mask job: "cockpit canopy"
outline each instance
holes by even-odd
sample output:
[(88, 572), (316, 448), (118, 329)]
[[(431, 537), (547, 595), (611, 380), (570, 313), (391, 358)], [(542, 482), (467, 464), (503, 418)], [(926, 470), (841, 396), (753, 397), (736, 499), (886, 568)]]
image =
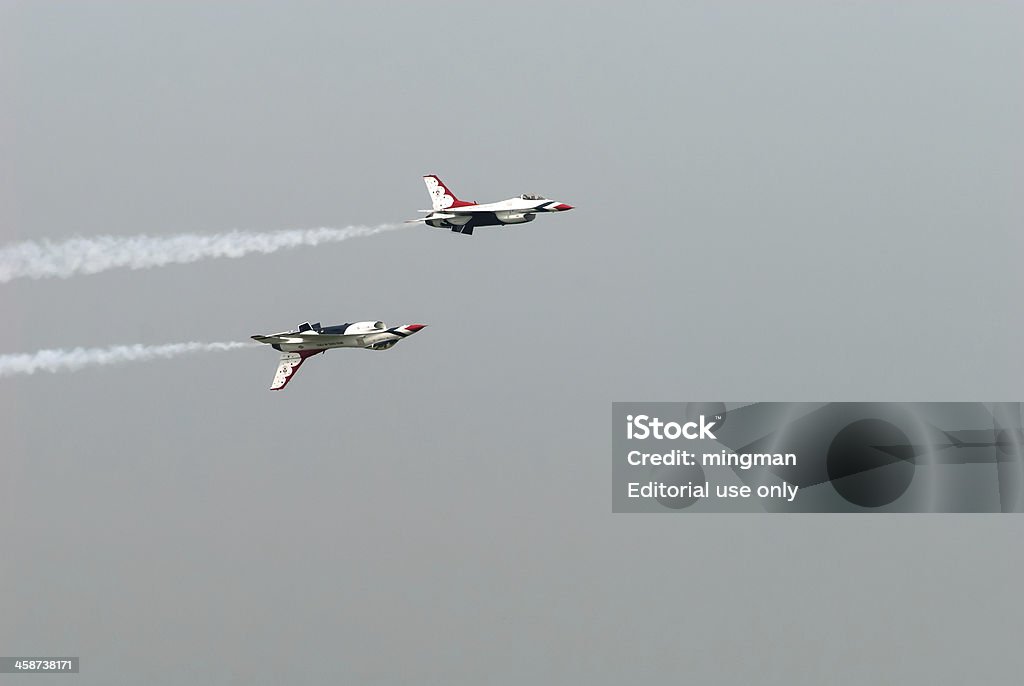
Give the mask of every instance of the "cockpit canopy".
[(525, 193), (520, 196), (521, 199), (526, 200), (545, 200), (544, 196), (536, 194)]
[(323, 327), (320, 322), (315, 323), (305, 322), (298, 327), (298, 333), (302, 333), (310, 331), (321, 334), (336, 335), (364, 333), (387, 330), (386, 324), (382, 321), (360, 321), (362, 322), (347, 323), (333, 326)]

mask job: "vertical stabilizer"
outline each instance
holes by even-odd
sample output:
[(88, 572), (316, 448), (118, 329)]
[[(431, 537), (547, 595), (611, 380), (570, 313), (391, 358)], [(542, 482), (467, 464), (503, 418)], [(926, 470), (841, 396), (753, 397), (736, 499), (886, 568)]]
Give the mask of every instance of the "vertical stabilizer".
[(293, 377), (307, 357), (325, 352), (322, 350), (317, 350), (314, 351), (282, 352), (273, 382), (270, 388), (272, 390), (280, 390), (284, 388)]
[(440, 211), (451, 208), (472, 205), (476, 203), (459, 200), (437, 175), (424, 175), (424, 179), (428, 192), (431, 197), (433, 211)]

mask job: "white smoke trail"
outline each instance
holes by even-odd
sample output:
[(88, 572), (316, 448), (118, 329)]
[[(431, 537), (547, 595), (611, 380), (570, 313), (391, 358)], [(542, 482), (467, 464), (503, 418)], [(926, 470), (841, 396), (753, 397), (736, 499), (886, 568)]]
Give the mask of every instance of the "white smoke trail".
[(119, 345), (103, 348), (45, 349), (34, 353), (0, 355), (0, 378), (21, 374), (33, 374), (38, 371), (54, 373), (69, 371), (77, 371), (90, 366), (108, 366), (127, 362), (169, 358), (192, 353), (231, 350), (258, 345), (254, 343), (238, 342), (216, 342), (212, 343), (189, 342), (163, 345), (145, 345), (141, 344)]
[(337, 242), (397, 229), (409, 224), (383, 224), (374, 226), (327, 227), (266, 232), (233, 231), (215, 234), (182, 234), (164, 237), (143, 235), (126, 237), (106, 235), (55, 242), (50, 240), (21, 242), (0, 248), (0, 284), (22, 277), (37, 279), (49, 277), (67, 278), (79, 274), (92, 274), (120, 267), (139, 269), (192, 262), (213, 258), (238, 258), (250, 253), (271, 253), (281, 249)]

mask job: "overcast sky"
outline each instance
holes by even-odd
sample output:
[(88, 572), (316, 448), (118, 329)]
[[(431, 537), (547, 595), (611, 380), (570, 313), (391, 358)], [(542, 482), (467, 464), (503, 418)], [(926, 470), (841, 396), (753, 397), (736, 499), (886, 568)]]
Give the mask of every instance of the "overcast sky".
[(311, 320), (331, 324), (367, 319), (431, 325), (389, 352), (333, 351), (308, 361), (284, 393), (269, 393), (277, 353), (264, 348), (1, 381), (0, 640), (3, 655), (80, 655), (80, 684), (360, 683), (470, 684), (695, 682), (824, 683), (1006, 683), (1020, 677), (1021, 521), (1017, 516), (612, 516), (609, 496), (612, 400), (1022, 400), (1024, 325), (1020, 310), (1024, 164), (1024, 9), (1013, 3), (883, 2), (508, 3), (0, 2), (0, 235), (4, 244), (25, 239), (342, 226), (405, 220), (430, 204), (420, 176), (437, 172), (461, 198), (486, 202), (533, 191), (577, 208), (518, 227), (481, 229), (471, 238), (419, 226), (343, 243), (242, 259), (1, 285), (4, 354), (65, 346), (241, 340)]

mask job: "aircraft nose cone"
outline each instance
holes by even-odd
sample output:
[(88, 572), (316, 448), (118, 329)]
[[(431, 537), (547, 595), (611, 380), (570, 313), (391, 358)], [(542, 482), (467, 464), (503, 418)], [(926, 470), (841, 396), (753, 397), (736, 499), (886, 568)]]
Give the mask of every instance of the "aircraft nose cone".
[(573, 206), (567, 204), (561, 203), (563, 204), (558, 204), (555, 208), (556, 210), (561, 211), (567, 211), (573, 209)]
[(411, 324), (406, 327), (409, 331), (414, 333), (420, 330), (427, 325), (421, 324)]

